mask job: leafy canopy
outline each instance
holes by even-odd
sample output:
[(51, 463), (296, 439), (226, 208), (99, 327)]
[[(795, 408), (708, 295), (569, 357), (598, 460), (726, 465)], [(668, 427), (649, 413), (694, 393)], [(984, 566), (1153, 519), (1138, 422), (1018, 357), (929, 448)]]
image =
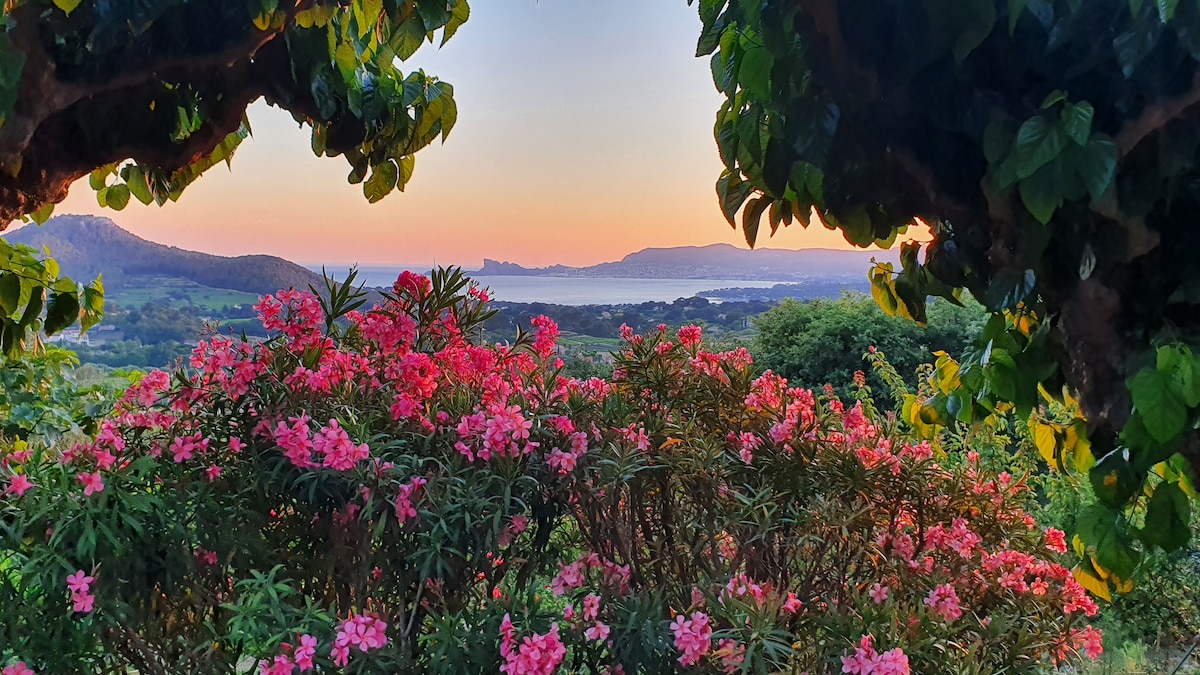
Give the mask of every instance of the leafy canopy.
[[(314, 154), (344, 157), (350, 166), (349, 182), (363, 185), (364, 196), (372, 203), (405, 186), (414, 171), (414, 153), (451, 132), (458, 116), (452, 86), (419, 70), (405, 74), (400, 66), (426, 42), (447, 42), (469, 18), (468, 0), (22, 0), (12, 0), (0, 10), (0, 231), (17, 217), (45, 221), (74, 181), (88, 174), (100, 205), (119, 210), (135, 199), (145, 204), (173, 201), (206, 170), (231, 159), (250, 131), (244, 111), (259, 98), (287, 111), (311, 132)], [(4, 289), (21, 287), (16, 303), (4, 304), (0, 332), (6, 352), (13, 355), (39, 320), (49, 333), (73, 322), (82, 306), (85, 329), (102, 305), (102, 286), (94, 284), (85, 292), (5, 248), (0, 256), (0, 298), (13, 299)]]
[[(936, 238), (929, 245), (903, 244), (900, 270), (881, 263), (871, 272), (875, 298), (886, 311), (924, 323), (928, 296), (957, 300), (965, 289), (994, 314), (975, 347), (938, 368), (947, 376), (927, 415), (934, 421), (969, 420), (1013, 409), (1024, 418), (1066, 390), (1078, 393), (1096, 463), (1090, 474), (1102, 505), (1082, 535), (1090, 551), (1110, 561), (1136, 561), (1141, 546), (1174, 547), (1185, 541), (1188, 503), (1171, 487), (1160, 495), (1155, 484), (1186, 489), (1185, 465), (1200, 469), (1200, 445), (1194, 442), (1200, 404), (1194, 345), (1200, 336), (1196, 213), (1200, 205), (1200, 124), (1200, 6), (1172, 1), (1092, 0), (698, 0), (703, 28), (696, 53), (711, 56), (714, 83), (725, 97), (714, 131), (725, 169), (716, 186), (722, 210), (753, 246), (762, 226), (809, 225), (813, 216), (854, 244), (890, 246), (917, 219), (930, 225)], [(1084, 425), (1062, 422), (1052, 440)]]

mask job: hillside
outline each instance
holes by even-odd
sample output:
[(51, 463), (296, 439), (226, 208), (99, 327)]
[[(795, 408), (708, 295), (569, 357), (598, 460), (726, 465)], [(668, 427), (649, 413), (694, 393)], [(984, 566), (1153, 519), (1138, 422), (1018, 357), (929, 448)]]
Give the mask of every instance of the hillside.
[(728, 244), (714, 244), (700, 247), (649, 248), (626, 256), (621, 260), (585, 267), (568, 267), (561, 265), (542, 268), (526, 268), (516, 264), (485, 259), (483, 268), (476, 273), (481, 276), (544, 276), (756, 280), (810, 280), (816, 277), (864, 277), (872, 259), (898, 262), (897, 251), (874, 251), (819, 249), (792, 250), (767, 248), (754, 250), (741, 249)]
[(201, 286), (257, 294), (272, 293), (284, 287), (305, 288), (311, 284), (319, 288), (323, 285), (320, 275), (284, 259), (266, 255), (227, 257), (185, 250), (148, 241), (121, 228), (108, 218), (89, 216), (65, 215), (54, 217), (40, 227), (31, 225), (3, 234), (6, 240), (40, 249), (45, 245), (61, 266), (63, 273), (78, 280), (89, 280), (102, 273), (107, 288), (117, 290), (136, 278), (167, 276), (185, 279)]

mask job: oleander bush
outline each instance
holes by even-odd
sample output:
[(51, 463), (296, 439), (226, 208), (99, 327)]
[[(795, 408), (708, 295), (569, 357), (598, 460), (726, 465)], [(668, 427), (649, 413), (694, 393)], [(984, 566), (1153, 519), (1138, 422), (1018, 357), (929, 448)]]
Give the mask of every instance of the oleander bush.
[(291, 290), (262, 298), (256, 309), (273, 337), (263, 342), (213, 335), (198, 344), (186, 370), (145, 374), (85, 442), (6, 444), (0, 474), (0, 662), (6, 675), (34, 673), (410, 672), (527, 674), (565, 672), (1032, 673), (1098, 654), (1101, 634), (1087, 623), (1097, 607), (1060, 561), (1067, 548), (1062, 532), (1035, 527), (1025, 477), (987, 472), (970, 452), (951, 463), (870, 404), (797, 388), (771, 372), (756, 377), (747, 351), (707, 352), (698, 327), (636, 335), (625, 329), (612, 379), (568, 379), (555, 353), (556, 325), (542, 317), (507, 346), (473, 342), (488, 314), (487, 294), (456, 271), (438, 271), (430, 278), (404, 273), (382, 303), (368, 310), (347, 283), (323, 295)]

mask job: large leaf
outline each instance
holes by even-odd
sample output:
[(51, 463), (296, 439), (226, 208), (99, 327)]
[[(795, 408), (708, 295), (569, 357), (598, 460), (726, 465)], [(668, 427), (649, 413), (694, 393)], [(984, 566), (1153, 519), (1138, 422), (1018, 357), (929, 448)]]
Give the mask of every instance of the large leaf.
[(1061, 163), (1056, 160), (1042, 167), (1034, 174), (1021, 180), (1019, 186), (1019, 191), (1022, 202), (1031, 214), (1042, 224), (1047, 224), (1063, 202), (1064, 184)]
[(1187, 496), (1176, 484), (1162, 483), (1155, 490), (1149, 502), (1146, 513), (1144, 526), (1141, 533), (1143, 540), (1150, 544), (1158, 546), (1167, 551), (1177, 550), (1186, 545), (1191, 535), (1189, 523), (1191, 515), (1190, 502)]
[(1055, 124), (1051, 124), (1043, 115), (1035, 115), (1022, 124), (1018, 132), (1015, 146), (1016, 172), (1017, 178), (1024, 179), (1029, 177), (1058, 157), (1063, 148), (1063, 135)]
[(1092, 125), (1094, 114), (1094, 107), (1086, 101), (1078, 104), (1068, 102), (1064, 105), (1061, 115), (1061, 121), (1062, 127), (1068, 137), (1078, 145), (1086, 144), (1091, 135)]
[(397, 167), (393, 161), (387, 160), (373, 167), (371, 176), (364, 184), (363, 190), (364, 194), (370, 203), (375, 203), (383, 199), (395, 189), (399, 175)]
[(56, 292), (51, 295), (46, 308), (46, 315), (44, 325), (44, 331), (46, 335), (53, 335), (74, 324), (80, 317), (79, 297), (74, 292)]
[(1069, 154), (1071, 166), (1083, 181), (1093, 201), (1099, 201), (1109, 189), (1115, 177), (1118, 160), (1118, 149), (1110, 138), (1097, 136), (1091, 138), (1085, 145), (1072, 148)]
[(1169, 378), (1160, 373), (1156, 368), (1145, 368), (1137, 373), (1128, 383), (1135, 407), (1151, 437), (1160, 443), (1166, 443), (1180, 434), (1183, 430), (1187, 420), (1187, 408), (1180, 392), (1176, 391)]

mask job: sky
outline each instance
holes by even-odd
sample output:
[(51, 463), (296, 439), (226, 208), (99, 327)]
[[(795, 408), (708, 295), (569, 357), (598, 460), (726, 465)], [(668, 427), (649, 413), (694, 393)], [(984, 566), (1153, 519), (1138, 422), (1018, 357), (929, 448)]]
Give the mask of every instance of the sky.
[[(308, 133), (285, 113), (256, 102), (249, 111), (254, 135), (242, 145), (229, 170), (219, 165), (190, 187), (177, 203), (148, 208), (134, 201), (119, 214), (98, 206), (84, 179), (55, 212), (106, 215), (123, 227), (149, 240), (222, 255), (265, 253), (308, 264), (417, 265), (479, 265), (484, 257), (532, 266), (556, 264), (588, 265), (617, 259), (646, 247), (698, 245), (726, 242), (746, 248), (742, 234), (730, 228), (719, 211), (713, 185), (722, 170), (711, 128), (722, 99), (712, 84), (707, 58), (694, 58), (700, 20), (684, 0), (476, 0), (470, 20), (443, 49), (427, 43), (404, 67), (421, 68), (454, 85), (460, 117), (448, 140), (418, 152), (414, 177), (406, 188), (371, 206), (358, 186), (346, 183), (349, 167), (343, 158), (316, 158), (311, 152)], [(806, 231), (795, 225), (758, 244), (778, 248), (849, 247), (842, 238), (816, 223)]]

